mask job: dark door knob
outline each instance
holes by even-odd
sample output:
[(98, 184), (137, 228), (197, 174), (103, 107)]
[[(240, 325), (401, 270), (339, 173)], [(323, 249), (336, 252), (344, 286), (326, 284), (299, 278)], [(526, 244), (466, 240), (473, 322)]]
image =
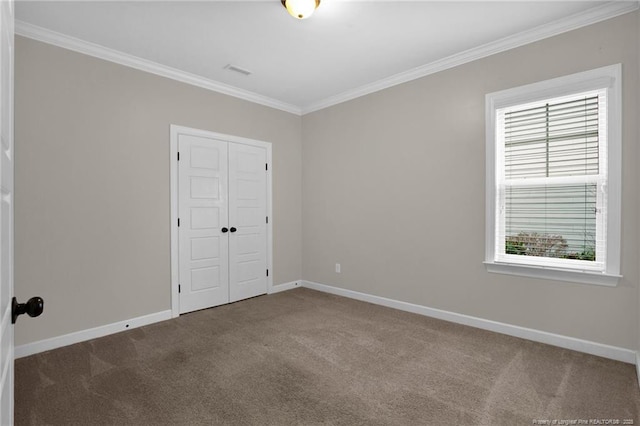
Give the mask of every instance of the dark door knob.
[(231, 227), (230, 229), (230, 233), (231, 231), (232, 233), (237, 231), (238, 230), (234, 227)]
[(18, 303), (16, 297), (13, 297), (12, 302), (12, 324), (15, 324), (17, 317), (22, 314), (27, 313), (31, 317), (36, 317), (42, 314), (44, 307), (44, 302), (42, 298), (38, 297), (33, 297), (29, 299), (27, 303)]
[(223, 233), (224, 233), (228, 232), (228, 228), (224, 227), (221, 229), (222, 234)]

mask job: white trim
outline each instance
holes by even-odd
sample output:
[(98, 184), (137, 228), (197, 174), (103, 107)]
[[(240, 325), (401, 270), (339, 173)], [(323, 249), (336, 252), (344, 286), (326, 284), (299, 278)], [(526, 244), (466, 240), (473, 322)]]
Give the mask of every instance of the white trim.
[(610, 66), (614, 81), (608, 92), (608, 115), (607, 119), (609, 128), (608, 143), (608, 186), (607, 193), (608, 215), (606, 232), (607, 238), (607, 272), (613, 274), (620, 274), (621, 251), (622, 185), (622, 117), (623, 113), (622, 106), (622, 64)]
[(622, 15), (637, 10), (639, 6), (638, 1), (628, 2), (613, 1), (577, 14), (539, 26), (535, 28), (482, 45), (360, 87), (324, 99), (301, 107), (221, 83), (108, 48), (56, 32), (19, 20), (15, 20), (15, 34), (95, 57), (206, 89), (298, 115), (303, 115), (432, 74), (534, 42)]
[[(303, 280), (273, 286), (270, 294), (288, 290), (299, 286), (319, 291), (413, 313), (521, 338), (629, 363), (635, 363), (640, 385), (640, 353), (627, 349), (574, 338), (517, 326), (409, 303)], [(171, 309), (151, 314), (51, 338), (14, 347), (16, 359), (73, 344), (170, 319), (172, 318)]]
[(637, 355), (635, 351), (628, 349), (575, 338), (523, 327), (433, 308), (340, 288), (303, 280), (302, 285), (307, 288), (396, 309), (469, 326), (555, 346), (633, 364), (636, 360)]
[(639, 6), (639, 2), (617, 2), (613, 1), (577, 14), (539, 26), (535, 28), (482, 45), (389, 77), (327, 98), (302, 107), (302, 115), (310, 113), (397, 85), (417, 79), (502, 52), (570, 31), (622, 15), (637, 10)]
[(171, 310), (166, 310), (126, 320), (100, 326), (38, 341), (18, 346), (15, 347), (15, 359), (20, 358), (69, 345), (109, 335), (166, 320), (171, 319)]
[[(77, 343), (109, 335), (162, 321), (173, 319), (172, 310), (163, 311), (109, 324), (64, 335), (50, 338), (14, 347), (14, 358), (16, 359)], [(293, 289), (301, 286), (301, 281), (295, 281), (276, 285), (270, 287), (268, 294), (272, 294)]]
[(170, 253), (171, 295), (171, 306), (172, 318), (176, 318), (180, 315), (179, 304), (179, 298), (174, 295), (178, 294), (179, 278), (179, 235), (177, 223), (178, 217), (178, 163), (177, 159), (178, 147), (178, 130), (172, 124), (170, 127), (170, 205)]
[[(622, 134), (621, 126), (622, 70), (621, 63), (517, 87), (487, 94), (485, 98), (486, 145), (485, 208), (485, 265), (488, 272), (599, 285), (616, 286), (620, 278), (621, 222)], [(496, 187), (499, 182), (500, 155), (497, 140), (497, 110), (503, 108), (587, 91), (607, 89), (607, 189), (606, 270), (602, 273), (591, 273), (571, 268), (568, 261), (566, 268), (555, 268), (551, 265), (545, 266), (526, 266), (524, 260), (521, 264), (497, 262), (503, 254), (496, 253), (496, 235), (499, 231), (497, 198)]]
[(202, 88), (294, 114), (301, 115), (301, 109), (297, 106), (249, 91), (238, 88), (148, 60), (60, 33), (22, 21), (15, 20), (15, 34), (101, 59), (188, 84)]
[(253, 143), (259, 142), (265, 146), (267, 158), (268, 169), (266, 177), (267, 192), (266, 195), (267, 199), (266, 201), (267, 215), (269, 219), (266, 226), (267, 238), (267, 265), (269, 272), (267, 279), (267, 294), (271, 293), (274, 287), (273, 282), (274, 271), (273, 266), (273, 198), (272, 175), (273, 171), (272, 152), (272, 147), (271, 143), (256, 141), (250, 141)]
[(295, 281), (291, 282), (281, 284), (275, 285), (274, 285), (269, 289), (268, 294), (273, 294), (278, 293), (283, 291), (287, 291), (296, 288), (301, 287), (301, 282), (299, 281)]
[(484, 263), (487, 271), (491, 273), (496, 273), (517, 276), (522, 276), (539, 279), (555, 280), (613, 287), (617, 286), (622, 276), (614, 274), (609, 274), (591, 271), (586, 271), (561, 269), (531, 265), (502, 263), (485, 261)]
[(266, 225), (267, 239), (267, 267), (269, 271), (267, 278), (267, 294), (273, 293), (273, 227), (272, 154), (272, 144), (268, 142), (192, 128), (171, 124), (170, 129), (170, 185), (171, 219), (170, 228), (171, 286), (171, 306), (172, 318), (180, 316), (178, 287), (179, 283), (179, 238), (177, 222), (178, 218), (178, 163), (177, 159), (178, 147), (178, 135), (183, 134), (214, 139), (234, 143), (264, 148), (266, 152), (268, 168), (267, 173), (266, 209), (269, 220)]

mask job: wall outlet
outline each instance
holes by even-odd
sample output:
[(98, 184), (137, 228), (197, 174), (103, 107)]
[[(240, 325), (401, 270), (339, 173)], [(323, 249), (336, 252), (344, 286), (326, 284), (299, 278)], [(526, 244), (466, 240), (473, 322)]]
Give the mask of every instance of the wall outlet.
[(340, 263), (336, 263), (335, 266), (335, 272), (337, 273), (341, 273), (341, 267)]

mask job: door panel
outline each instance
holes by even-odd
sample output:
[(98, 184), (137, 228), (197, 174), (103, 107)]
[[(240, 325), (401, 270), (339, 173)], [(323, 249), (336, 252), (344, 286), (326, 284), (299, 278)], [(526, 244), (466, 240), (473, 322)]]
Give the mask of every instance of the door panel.
[(14, 29), (13, 6), (12, 1), (0, 1), (0, 150), (0, 424), (5, 425), (13, 424), (13, 360), (14, 356), (13, 339), (13, 327), (11, 323), (11, 300), (13, 296), (13, 63)]
[(180, 219), (179, 233), (180, 289), (180, 314), (226, 303), (229, 299), (228, 276), (228, 233), (222, 233), (221, 229), (228, 226), (228, 155), (226, 142), (207, 138), (180, 134), (178, 142), (178, 149), (181, 157), (178, 166), (178, 198), (179, 204), (178, 215)]
[(229, 273), (230, 303), (235, 301), (267, 293), (267, 234), (266, 217), (267, 213), (266, 198), (266, 187), (267, 183), (265, 165), (267, 161), (266, 152), (264, 148), (240, 144), (229, 143), (229, 224), (238, 230), (229, 236)]

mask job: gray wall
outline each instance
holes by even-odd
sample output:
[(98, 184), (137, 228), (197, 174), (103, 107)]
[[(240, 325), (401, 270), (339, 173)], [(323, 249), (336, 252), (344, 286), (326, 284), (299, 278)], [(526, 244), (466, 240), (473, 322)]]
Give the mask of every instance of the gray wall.
[[(631, 349), (638, 347), (638, 182), (638, 13), (632, 13), (406, 83), (304, 116), (303, 121), (303, 279), (502, 322)], [(485, 241), (485, 94), (619, 62), (623, 63), (624, 119), (622, 281), (616, 288), (539, 280), (486, 273), (483, 265)], [(341, 263), (342, 274), (334, 273), (335, 262)]]
[[(493, 56), (300, 117), (180, 83), (19, 37), (16, 41), (16, 184), (15, 293), (22, 301), (35, 294), (45, 297), (46, 309), (42, 319), (18, 321), (15, 331), (18, 345), (164, 310), (170, 309), (169, 242), (169, 124), (177, 124), (273, 142), (274, 165), (274, 284), (303, 279), (465, 314), (632, 349), (639, 347), (638, 292), (639, 197), (638, 148), (638, 12)], [(623, 282), (613, 288), (487, 274), (482, 264), (484, 257), (485, 172), (484, 97), (486, 93), (619, 62), (624, 64)], [(334, 263), (342, 263), (342, 274), (334, 273)]]
[(36, 294), (45, 299), (45, 313), (37, 320), (21, 320), (16, 327), (16, 345), (22, 344), (170, 309), (170, 212), (169, 125), (176, 124), (267, 141), (273, 143), (274, 285), (301, 278), (301, 117), (163, 78), (24, 38), (16, 37), (15, 106), (16, 127), (15, 136), (15, 294), (22, 301)]

